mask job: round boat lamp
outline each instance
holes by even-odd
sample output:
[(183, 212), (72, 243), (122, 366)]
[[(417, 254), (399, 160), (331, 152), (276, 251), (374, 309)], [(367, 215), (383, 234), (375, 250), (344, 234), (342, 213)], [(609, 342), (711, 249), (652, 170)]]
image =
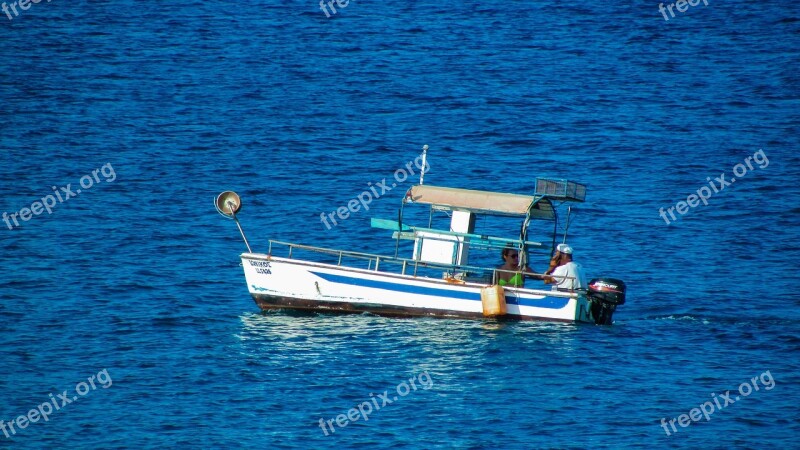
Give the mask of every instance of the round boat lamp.
[(241, 209), (241, 201), (239, 196), (234, 191), (225, 191), (218, 195), (215, 201), (216, 208), (219, 213), (227, 217), (231, 217)]

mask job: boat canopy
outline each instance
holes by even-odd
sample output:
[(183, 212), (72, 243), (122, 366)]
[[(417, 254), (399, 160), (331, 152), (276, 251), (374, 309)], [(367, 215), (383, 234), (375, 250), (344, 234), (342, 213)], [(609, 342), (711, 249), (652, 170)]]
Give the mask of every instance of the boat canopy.
[(406, 196), (405, 202), (411, 202), (419, 204), (429, 204), (435, 209), (463, 211), (496, 215), (513, 216), (526, 216), (530, 213), (530, 218), (537, 219), (553, 220), (555, 216), (553, 204), (546, 196), (513, 194), (425, 185), (417, 185), (411, 187)]

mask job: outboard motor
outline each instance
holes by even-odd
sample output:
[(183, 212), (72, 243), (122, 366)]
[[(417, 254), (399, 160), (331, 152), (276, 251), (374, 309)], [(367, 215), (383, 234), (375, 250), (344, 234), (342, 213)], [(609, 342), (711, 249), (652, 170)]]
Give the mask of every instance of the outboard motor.
[(595, 278), (590, 281), (587, 290), (587, 298), (591, 303), (591, 311), (596, 324), (607, 325), (611, 325), (612, 321), (612, 316), (617, 306), (625, 303), (626, 286), (622, 280), (610, 278)]

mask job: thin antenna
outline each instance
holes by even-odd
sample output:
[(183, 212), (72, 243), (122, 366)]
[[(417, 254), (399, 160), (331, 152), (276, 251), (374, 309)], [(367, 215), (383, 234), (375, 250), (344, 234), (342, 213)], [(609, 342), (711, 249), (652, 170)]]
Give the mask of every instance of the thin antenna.
[(423, 145), (422, 165), (419, 185), (423, 185), (426, 164), (427, 151), (429, 147), (427, 144)]
[(572, 206), (570, 205), (568, 208), (566, 223), (566, 225), (563, 237), (562, 243), (566, 243), (567, 236), (571, 221)]

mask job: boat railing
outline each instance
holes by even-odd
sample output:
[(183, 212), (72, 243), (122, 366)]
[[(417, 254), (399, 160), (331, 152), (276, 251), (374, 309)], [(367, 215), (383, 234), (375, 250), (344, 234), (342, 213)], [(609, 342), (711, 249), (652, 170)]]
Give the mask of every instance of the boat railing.
[(443, 278), (449, 281), (459, 282), (474, 281), (466, 274), (483, 274), (477, 277), (472, 277), (476, 281), (482, 280), (488, 284), (490, 279), (492, 284), (497, 284), (499, 273), (523, 274), (533, 278), (539, 278), (550, 275), (520, 271), (510, 271), (497, 268), (468, 265), (448, 264), (430, 262), (418, 259), (413, 259), (351, 251), (333, 249), (273, 240), (269, 240), (269, 249), (268, 254), (272, 256), (276, 247), (285, 247), (288, 252), (286, 258), (295, 259), (294, 253), (298, 250), (330, 255), (336, 257), (336, 266), (342, 266), (345, 258), (367, 261), (366, 270), (379, 271), (387, 265), (399, 266), (399, 274), (408, 275), (408, 271), (413, 268), (412, 276), (417, 276), (420, 269), (437, 270), (445, 270)]
[(477, 266), (434, 263), (421, 260), (397, 257), (352, 251), (340, 250), (293, 243), (281, 241), (269, 240), (269, 255), (273, 254), (276, 246), (281, 246), (288, 249), (287, 258), (294, 259), (296, 250), (301, 250), (330, 255), (336, 257), (336, 266), (342, 266), (345, 258), (349, 258), (359, 260), (363, 260), (367, 262), (367, 270), (379, 271), (384, 265), (389, 264), (399, 265), (401, 274), (406, 275), (409, 270), (413, 267), (415, 276), (420, 268), (437, 269), (461, 271), (483, 271), (492, 269)]

